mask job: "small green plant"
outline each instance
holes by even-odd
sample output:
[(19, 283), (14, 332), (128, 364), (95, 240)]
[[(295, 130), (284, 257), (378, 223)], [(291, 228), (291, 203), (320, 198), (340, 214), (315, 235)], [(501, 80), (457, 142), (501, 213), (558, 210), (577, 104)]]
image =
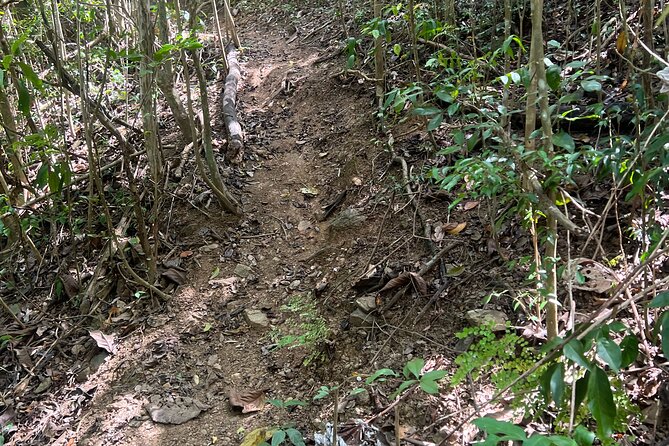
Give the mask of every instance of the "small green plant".
[(322, 343), (326, 340), (330, 332), (325, 320), (319, 315), (311, 294), (307, 293), (292, 296), (287, 304), (281, 307), (281, 310), (289, 314), (285, 326), (291, 327), (288, 332), (283, 332), (278, 329), (275, 330), (269, 335), (276, 344), (278, 348), (282, 348), (286, 347), (290, 348), (305, 347), (309, 352), (304, 361), (305, 366), (317, 361), (322, 355), (320, 348)]
[(305, 442), (302, 433), (298, 430), (294, 428), (289, 427), (287, 428), (282, 428), (276, 429), (273, 433), (271, 438), (270, 443), (266, 442), (261, 443), (261, 446), (278, 446), (286, 443), (287, 439), (293, 446), (305, 446)]
[(447, 372), (443, 370), (434, 370), (424, 373), (422, 371), (425, 365), (425, 361), (421, 358), (414, 358), (405, 365), (403, 369), (403, 375), (406, 379), (401, 383), (396, 391), (391, 394), (391, 399), (395, 398), (409, 388), (417, 384), (424, 391), (429, 394), (437, 394), (439, 391), (437, 381), (445, 377)]

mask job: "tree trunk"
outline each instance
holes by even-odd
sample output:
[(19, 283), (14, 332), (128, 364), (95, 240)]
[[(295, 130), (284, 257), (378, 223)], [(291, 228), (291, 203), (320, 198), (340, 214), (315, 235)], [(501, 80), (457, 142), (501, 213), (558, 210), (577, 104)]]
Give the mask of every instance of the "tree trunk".
[[(173, 65), (171, 59), (167, 58), (160, 66), (157, 71), (156, 81), (166, 101), (185, 140), (189, 142), (192, 140), (191, 127), (186, 110), (175, 88), (174, 83)], [(165, 0), (158, 1), (158, 23), (159, 37), (162, 44), (169, 43), (169, 32)]]

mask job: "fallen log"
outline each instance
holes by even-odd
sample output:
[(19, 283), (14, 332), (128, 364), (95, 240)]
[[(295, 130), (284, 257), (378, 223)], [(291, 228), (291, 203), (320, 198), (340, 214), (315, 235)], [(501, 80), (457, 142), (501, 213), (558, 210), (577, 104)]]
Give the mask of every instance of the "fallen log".
[(237, 117), (236, 100), (238, 84), (241, 74), (237, 57), (238, 52), (233, 45), (229, 45), (226, 51), (229, 69), (225, 81), (223, 101), (223, 115), (225, 124), (229, 135), (227, 155), (229, 162), (236, 164), (242, 161), (244, 137), (242, 129)]

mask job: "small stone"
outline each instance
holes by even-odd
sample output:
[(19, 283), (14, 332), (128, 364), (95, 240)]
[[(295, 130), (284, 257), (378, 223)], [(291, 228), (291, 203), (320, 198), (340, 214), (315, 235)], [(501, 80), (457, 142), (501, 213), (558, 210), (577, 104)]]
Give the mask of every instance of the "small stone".
[(242, 278), (246, 278), (252, 274), (253, 272), (252, 268), (246, 265), (239, 263), (241, 264), (237, 264), (234, 270), (234, 274)]
[(475, 309), (476, 310), (471, 310), (466, 313), (467, 321), (476, 326), (492, 325), (492, 331), (505, 331), (508, 319), (505, 313), (497, 310)]
[(355, 400), (356, 400), (358, 404), (364, 405), (369, 404), (371, 399), (369, 393), (367, 389), (362, 389), (362, 391), (361, 392), (356, 394), (355, 396)]
[(376, 309), (376, 298), (372, 294), (368, 296), (364, 296), (359, 298), (355, 301), (357, 307), (365, 313), (369, 313), (375, 309)]
[(244, 317), (250, 327), (258, 329), (263, 329), (269, 327), (270, 323), (266, 315), (261, 310), (253, 309), (244, 309)]
[(350, 324), (355, 327), (368, 327), (372, 326), (373, 322), (375, 321), (375, 317), (366, 313), (359, 309), (355, 309), (349, 318)]
[(300, 286), (301, 282), (300, 280), (295, 280), (291, 282), (288, 289), (295, 290)]
[(343, 211), (334, 218), (331, 223), (329, 227), (330, 229), (335, 231), (338, 230), (349, 229), (358, 226), (366, 220), (366, 218), (358, 209), (348, 208)]

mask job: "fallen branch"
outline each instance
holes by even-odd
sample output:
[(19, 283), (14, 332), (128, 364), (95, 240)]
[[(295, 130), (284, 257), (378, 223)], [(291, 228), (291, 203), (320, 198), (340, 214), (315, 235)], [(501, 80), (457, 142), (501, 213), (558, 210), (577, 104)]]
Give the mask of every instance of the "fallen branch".
[(238, 84), (241, 74), (237, 57), (238, 51), (232, 46), (228, 46), (227, 53), (227, 58), (229, 69), (225, 82), (223, 102), (223, 115), (229, 136), (227, 156), (230, 162), (236, 164), (242, 161), (243, 151), (242, 153), (244, 139), (243, 132), (237, 117), (236, 104), (236, 99)]

